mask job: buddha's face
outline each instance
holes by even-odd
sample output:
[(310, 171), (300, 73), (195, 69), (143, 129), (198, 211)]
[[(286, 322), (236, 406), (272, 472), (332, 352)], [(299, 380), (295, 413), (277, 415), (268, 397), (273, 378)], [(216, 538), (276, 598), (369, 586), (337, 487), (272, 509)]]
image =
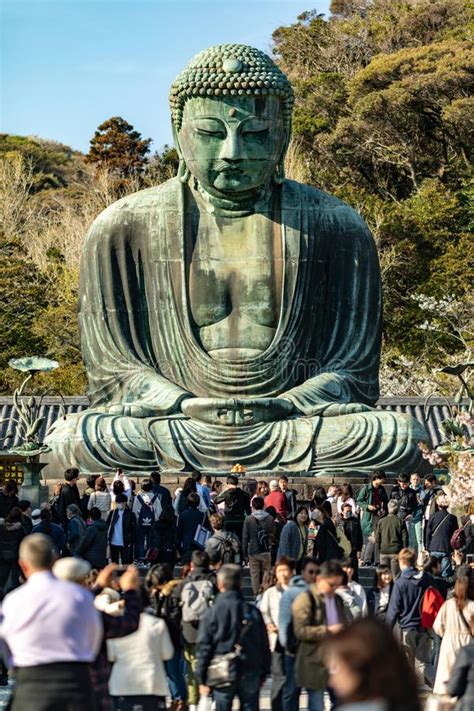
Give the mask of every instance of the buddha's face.
[(183, 157), (191, 173), (197, 178), (204, 189), (213, 195), (230, 199), (250, 194), (269, 182), (276, 165), (281, 160), (285, 144), (285, 132), (280, 99), (274, 96), (260, 97), (191, 98), (187, 101), (184, 108), (183, 121), (178, 137), (179, 146)]

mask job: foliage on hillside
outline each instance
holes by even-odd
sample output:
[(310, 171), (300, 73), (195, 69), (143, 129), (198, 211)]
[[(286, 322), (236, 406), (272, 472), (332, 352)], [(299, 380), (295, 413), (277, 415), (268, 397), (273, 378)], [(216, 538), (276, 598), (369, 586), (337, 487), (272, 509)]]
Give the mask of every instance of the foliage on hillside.
[(166, 146), (162, 153), (156, 153), (148, 160), (145, 170), (138, 175), (124, 168), (128, 177), (118, 175), (115, 165), (110, 169), (90, 165), (84, 155), (58, 143), (34, 137), (30, 138), (0, 134), (0, 268), (2, 275), (0, 282), (0, 330), (3, 346), (0, 352), (0, 393), (10, 393), (22, 376), (8, 367), (8, 359), (31, 354), (41, 354), (56, 358), (62, 365), (56, 372), (39, 376), (45, 385), (55, 385), (64, 395), (83, 394), (86, 388), (86, 380), (81, 358), (77, 317), (77, 292), (82, 242), (89, 226), (99, 213), (122, 195), (166, 180), (177, 171), (177, 156), (175, 150)]
[[(273, 34), (275, 56), (294, 84), (297, 96), (293, 130), (298, 149), (297, 173), (311, 183), (348, 201), (362, 213), (372, 230), (379, 249), (384, 285), (385, 316), (384, 329), (384, 389), (401, 392), (407, 387), (422, 392), (429, 388), (429, 370), (472, 346), (472, 319), (469, 309), (474, 249), (470, 233), (473, 187), (470, 163), (474, 123), (472, 44), (468, 43), (470, 13), (467, 2), (456, 0), (333, 0), (328, 20), (314, 11), (301, 14), (294, 25), (277, 29)], [(393, 375), (398, 369), (401, 379)]]
[[(472, 92), (472, 52), (468, 42), (470, 11), (466, 0), (333, 0), (329, 19), (314, 12), (304, 12), (292, 26), (278, 28), (273, 35), (275, 56), (294, 84), (297, 98), (294, 119), (294, 136), (286, 163), (289, 176), (315, 185), (346, 200), (364, 215), (379, 247), (385, 302), (384, 351), (382, 373), (382, 394), (424, 394), (434, 387), (433, 369), (447, 361), (457, 361), (472, 345), (472, 297), (469, 293), (474, 246), (469, 234), (474, 190), (470, 165), (473, 127)], [(6, 366), (9, 358), (39, 353), (60, 360), (61, 369), (46, 376), (66, 394), (84, 393), (86, 384), (80, 354), (76, 309), (80, 251), (84, 236), (95, 215), (123, 194), (164, 181), (176, 173), (178, 156), (172, 147), (147, 157), (149, 142), (117, 116), (98, 127), (88, 158), (62, 144), (33, 137), (0, 135), (0, 267), (2, 271), (0, 327), (4, 347), (0, 350), (0, 392), (11, 392), (18, 375)], [(119, 146), (109, 146), (110, 131), (119, 137)]]

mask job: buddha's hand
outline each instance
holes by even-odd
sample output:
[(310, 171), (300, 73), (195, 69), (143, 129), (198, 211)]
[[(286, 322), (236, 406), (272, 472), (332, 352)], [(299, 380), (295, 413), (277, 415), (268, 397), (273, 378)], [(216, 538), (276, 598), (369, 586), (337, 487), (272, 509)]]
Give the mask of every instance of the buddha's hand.
[(189, 417), (210, 424), (228, 426), (244, 426), (285, 419), (292, 416), (296, 411), (292, 403), (288, 400), (281, 398), (262, 398), (245, 400), (236, 398), (222, 399), (191, 398), (183, 401), (181, 405), (182, 412)]

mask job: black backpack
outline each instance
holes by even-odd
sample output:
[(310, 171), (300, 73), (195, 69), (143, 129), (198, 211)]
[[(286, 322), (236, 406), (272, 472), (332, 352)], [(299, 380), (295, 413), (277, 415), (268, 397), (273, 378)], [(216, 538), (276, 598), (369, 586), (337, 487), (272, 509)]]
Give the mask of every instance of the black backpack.
[(238, 545), (236, 541), (230, 537), (227, 537), (222, 540), (221, 547), (222, 564), (240, 564), (241, 558), (239, 553), (239, 549)]
[(136, 497), (141, 505), (138, 517), (138, 527), (144, 527), (151, 528), (155, 521), (154, 504), (159, 495), (154, 495), (149, 503), (144, 500), (140, 494)]
[(258, 547), (259, 549), (259, 553), (269, 552), (271, 547), (269, 537), (267, 532), (261, 525), (257, 518), (253, 517), (256, 522), (257, 526), (257, 531), (256, 535)]

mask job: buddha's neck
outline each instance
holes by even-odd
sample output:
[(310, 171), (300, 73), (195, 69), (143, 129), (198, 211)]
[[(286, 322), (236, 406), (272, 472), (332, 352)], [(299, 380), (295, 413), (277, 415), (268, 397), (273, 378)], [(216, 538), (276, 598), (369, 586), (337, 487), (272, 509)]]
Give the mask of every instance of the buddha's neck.
[(267, 185), (247, 196), (241, 199), (230, 199), (223, 197), (212, 195), (203, 188), (196, 180), (193, 185), (193, 191), (197, 192), (208, 211), (216, 216), (231, 217), (241, 217), (268, 210), (272, 200), (272, 190), (273, 184)]

